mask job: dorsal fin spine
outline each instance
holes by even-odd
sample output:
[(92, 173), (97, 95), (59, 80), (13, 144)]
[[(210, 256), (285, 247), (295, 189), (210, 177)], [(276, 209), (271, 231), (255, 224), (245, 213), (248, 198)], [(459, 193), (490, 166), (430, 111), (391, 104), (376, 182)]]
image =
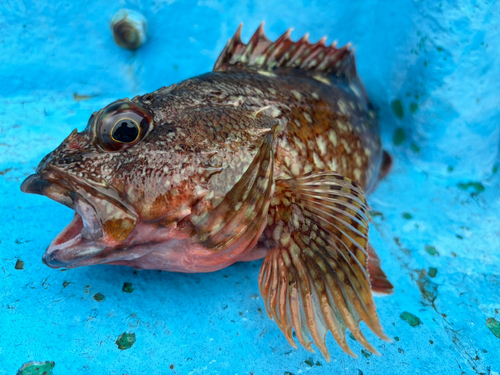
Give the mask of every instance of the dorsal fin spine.
[(299, 41), (293, 42), (290, 37), (292, 29), (289, 29), (274, 42), (269, 41), (264, 32), (264, 23), (262, 23), (246, 45), (241, 40), (242, 23), (238, 28), (234, 36), (230, 40), (219, 57), (214, 67), (214, 71), (252, 69), (252, 68), (270, 70), (282, 68), (296, 68), (306, 71), (312, 71), (328, 75), (334, 75), (347, 78), (349, 81), (357, 79), (354, 55), (350, 43), (340, 48), (336, 47), (336, 41), (329, 46), (325, 45), (326, 37), (313, 44), (309, 43), (309, 35), (305, 34)]

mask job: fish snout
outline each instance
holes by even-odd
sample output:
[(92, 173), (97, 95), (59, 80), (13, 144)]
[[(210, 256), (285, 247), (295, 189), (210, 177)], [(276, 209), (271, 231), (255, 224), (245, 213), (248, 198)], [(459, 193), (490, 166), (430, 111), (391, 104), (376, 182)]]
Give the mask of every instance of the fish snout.
[(37, 174), (32, 174), (25, 179), (21, 185), (21, 191), (24, 193), (33, 194), (44, 195), (45, 190), (49, 187), (50, 183), (39, 178)]
[(58, 184), (49, 181), (41, 177), (37, 174), (34, 174), (27, 177), (23, 182), (20, 188), (23, 193), (42, 195), (47, 197), (68, 207), (74, 208), (74, 194), (68, 189)]

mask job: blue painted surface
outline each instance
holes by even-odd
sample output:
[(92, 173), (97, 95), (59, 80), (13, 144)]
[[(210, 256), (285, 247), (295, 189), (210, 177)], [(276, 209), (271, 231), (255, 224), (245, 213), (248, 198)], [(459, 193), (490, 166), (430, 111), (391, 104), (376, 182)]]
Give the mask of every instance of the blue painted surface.
[[(84, 5), (71, 2), (11, 1), (0, 4), (0, 268), (0, 374), (13, 374), (27, 361), (55, 361), (54, 374), (283, 374), (287, 371), (296, 374), (498, 374), (500, 370), (500, 340), (487, 327), (486, 318), (500, 319), (500, 229), (499, 173), (493, 173), (499, 142), (500, 4), (486, 1), (367, 1), (305, 3), (204, 1), (95, 1)], [(56, 147), (75, 127), (82, 129), (91, 113), (117, 98), (141, 94), (210, 70), (217, 56), (240, 22), (244, 22), (243, 38), (247, 40), (263, 19), (271, 40), (293, 25), (296, 39), (309, 30), (313, 41), (324, 35), (354, 44), (360, 73), (379, 112), (386, 146), (396, 159), (393, 171), (369, 199), (374, 215), (370, 239), (380, 255), (385, 270), (396, 287), (394, 295), (376, 299), (381, 321), (393, 343), (381, 342), (365, 329), (368, 338), (383, 356), (364, 356), (359, 344), (347, 338), (359, 358), (350, 358), (337, 347), (330, 335), (327, 340), (333, 360), (328, 365), (320, 355), (292, 349), (275, 324), (268, 319), (256, 285), (260, 262), (241, 263), (211, 274), (178, 274), (110, 266), (97, 266), (65, 271), (48, 269), (40, 260), (45, 248), (73, 215), (68, 209), (43, 197), (21, 194), (19, 185), (44, 155)], [(141, 11), (149, 21), (149, 42), (134, 53), (114, 46), (108, 22), (123, 7)], [(114, 341), (124, 332), (135, 332), (137, 340), (131, 349), (120, 351)], [(419, 317), (421, 324), (413, 328), (399, 316), (406, 311)], [(403, 129), (405, 140), (397, 146), (392, 143), (397, 128)], [(405, 116), (399, 119), (391, 108), (400, 99)], [(134, 285), (132, 294), (121, 291), (125, 281)], [(18, 258), (25, 262), (22, 270), (14, 269)], [(438, 270), (434, 279), (428, 275), (430, 266)], [(99, 303), (93, 297), (100, 292), (106, 297)], [(93, 96), (83, 101), (73, 94)], [(462, 183), (481, 182), (467, 188)]]

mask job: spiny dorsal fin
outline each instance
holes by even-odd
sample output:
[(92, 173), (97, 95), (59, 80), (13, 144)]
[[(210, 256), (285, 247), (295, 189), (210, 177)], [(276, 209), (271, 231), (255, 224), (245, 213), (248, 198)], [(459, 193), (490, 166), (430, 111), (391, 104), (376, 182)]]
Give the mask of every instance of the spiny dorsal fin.
[(261, 70), (272, 70), (280, 68), (296, 68), (306, 71), (312, 71), (328, 75), (332, 74), (352, 80), (356, 77), (356, 73), (354, 53), (350, 48), (350, 44), (340, 48), (336, 48), (336, 42), (329, 46), (325, 45), (326, 37), (313, 44), (309, 43), (307, 33), (299, 41), (293, 42), (290, 37), (292, 29), (288, 30), (273, 43), (265, 35), (263, 22), (248, 43), (244, 44), (241, 40), (242, 23), (233, 37), (228, 43), (219, 57), (214, 67), (213, 71), (235, 70), (247, 68), (253, 68)]

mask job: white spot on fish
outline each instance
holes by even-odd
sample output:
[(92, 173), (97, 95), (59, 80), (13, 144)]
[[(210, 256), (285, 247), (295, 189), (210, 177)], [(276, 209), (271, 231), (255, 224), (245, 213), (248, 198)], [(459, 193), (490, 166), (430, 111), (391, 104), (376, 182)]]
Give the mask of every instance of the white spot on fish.
[(325, 77), (321, 75), (314, 75), (313, 77), (314, 79), (327, 85), (331, 85), (331, 82)]
[(320, 149), (321, 154), (324, 155), (326, 152), (326, 146), (327, 146), (326, 142), (322, 136), (318, 136), (316, 139), (317, 144), (319, 149)]
[(336, 132), (334, 130), (330, 130), (328, 133), (328, 136), (331, 143), (336, 147), (338, 145), (338, 141)]
[(327, 163), (327, 164), (330, 169), (330, 170), (335, 171), (337, 170), (338, 166), (336, 160), (331, 160), (331, 161)]
[(345, 103), (343, 102), (345, 101), (340, 100), (339, 99), (337, 103), (340, 111), (340, 112), (344, 114), (348, 114), (347, 108)]
[(273, 233), (273, 238), (275, 241), (279, 241), (280, 240), (283, 229), (283, 226), (281, 225), (277, 225), (274, 230)]
[(354, 175), (355, 180), (358, 182), (360, 182), (361, 175), (361, 171), (360, 170), (356, 168), (353, 173)]
[(351, 149), (351, 148), (348, 143), (345, 139), (342, 139), (341, 141), (344, 146), (344, 148), (346, 152), (346, 153), (350, 154), (352, 150)]
[(312, 119), (310, 115), (306, 112), (303, 112), (303, 115), (308, 122), (311, 123), (312, 123)]
[(302, 94), (295, 90), (291, 90), (291, 92), (297, 100), (300, 100), (298, 101), (302, 100), (303, 97)]
[(346, 155), (342, 155), (341, 159), (342, 163), (342, 166), (344, 171), (347, 170), (347, 160), (345, 156)]
[(262, 70), (258, 70), (258, 73), (265, 76), (272, 77), (276, 77), (276, 74), (273, 73), (268, 71)]
[(361, 98), (361, 94), (358, 88), (354, 83), (350, 83), (349, 86), (352, 91), (357, 97)]
[(324, 164), (322, 160), (319, 157), (315, 151), (313, 154), (313, 157), (315, 166), (319, 169), (323, 169), (324, 168)]

